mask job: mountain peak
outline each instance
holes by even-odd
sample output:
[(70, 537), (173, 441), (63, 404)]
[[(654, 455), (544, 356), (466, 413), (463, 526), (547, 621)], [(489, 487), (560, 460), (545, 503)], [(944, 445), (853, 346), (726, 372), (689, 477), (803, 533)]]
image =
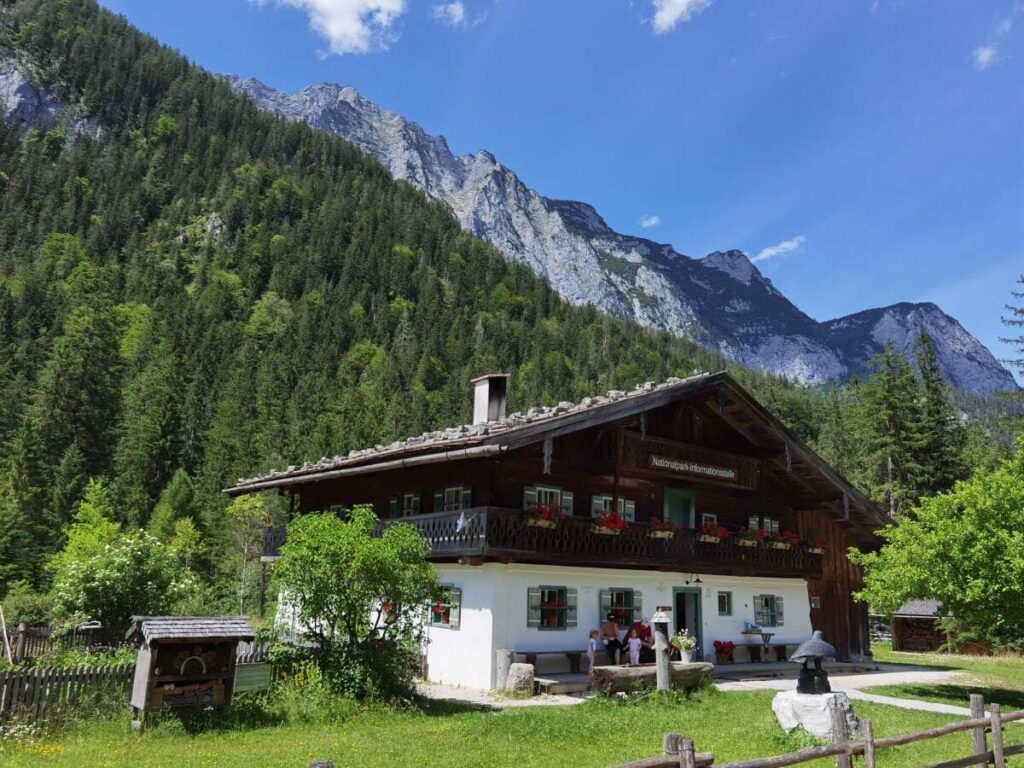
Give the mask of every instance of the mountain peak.
[(764, 282), (763, 276), (746, 255), (740, 250), (732, 249), (727, 251), (716, 251), (709, 254), (700, 260), (703, 266), (724, 272), (735, 280), (748, 286), (755, 277)]

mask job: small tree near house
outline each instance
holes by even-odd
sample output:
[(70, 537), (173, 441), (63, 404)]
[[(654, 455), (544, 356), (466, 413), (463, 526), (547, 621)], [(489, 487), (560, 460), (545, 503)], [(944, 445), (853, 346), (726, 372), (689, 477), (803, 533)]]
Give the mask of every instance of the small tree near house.
[(272, 571), (276, 584), (295, 611), (302, 634), (313, 644), (312, 656), (326, 679), (337, 692), (361, 698), (399, 698), (409, 695), (419, 664), (424, 607), (439, 593), (436, 568), (428, 561), (429, 545), (411, 524), (392, 524), (376, 536), (378, 521), (370, 507), (354, 507), (345, 521), (329, 514), (304, 515), (289, 523), (286, 541)]

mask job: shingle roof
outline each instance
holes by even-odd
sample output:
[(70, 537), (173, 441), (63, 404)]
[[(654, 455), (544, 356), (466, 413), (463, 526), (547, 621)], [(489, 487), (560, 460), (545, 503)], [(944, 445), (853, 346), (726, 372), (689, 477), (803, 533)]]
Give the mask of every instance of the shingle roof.
[(897, 617), (936, 617), (939, 611), (940, 603), (937, 599), (914, 599), (903, 604), (893, 615)]
[(722, 378), (722, 374), (697, 373), (687, 378), (670, 377), (663, 383), (645, 382), (628, 391), (612, 390), (601, 396), (587, 397), (577, 403), (563, 401), (554, 406), (537, 406), (523, 413), (517, 412), (491, 422), (453, 427), (424, 433), (418, 436), (366, 449), (350, 451), (346, 456), (323, 457), (319, 461), (290, 466), (283, 470), (273, 470), (265, 474), (247, 478), (239, 478), (235, 486), (228, 492), (244, 492), (248, 487), (269, 481), (334, 470), (346, 467), (372, 463), (413, 453), (423, 453), (457, 449), (483, 443), (501, 442), (502, 438), (521, 432), (530, 427), (558, 421), (585, 412), (597, 412), (603, 408), (649, 397), (653, 394)]
[(225, 639), (252, 640), (255, 636), (255, 632), (245, 616), (186, 617), (178, 616), (133, 616), (126, 637), (131, 638), (139, 633), (147, 644), (157, 640), (214, 639)]

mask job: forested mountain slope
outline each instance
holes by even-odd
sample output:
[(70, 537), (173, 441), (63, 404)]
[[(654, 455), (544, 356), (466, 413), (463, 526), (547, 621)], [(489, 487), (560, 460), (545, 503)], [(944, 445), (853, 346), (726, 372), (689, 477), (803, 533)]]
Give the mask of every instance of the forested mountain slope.
[[(130, 524), (145, 524), (158, 497), (179, 469), (187, 473), (206, 536), (224, 535), (222, 487), (236, 477), (468, 420), (470, 376), (499, 369), (513, 372), (510, 407), (552, 402), (723, 365), (723, 359), (685, 340), (569, 303), (525, 266), (509, 263), (496, 249), (464, 232), (449, 211), (340, 139), (270, 114), (89, 0), (24, 0), (2, 6), (0, 49), (12, 89), (37, 107), (5, 112), (0, 137), (0, 582), (19, 576), (40, 580), (39, 561), (55, 546), (88, 477), (107, 477), (118, 513)], [(803, 435), (813, 437), (816, 401), (811, 392), (741, 369), (736, 374)]]

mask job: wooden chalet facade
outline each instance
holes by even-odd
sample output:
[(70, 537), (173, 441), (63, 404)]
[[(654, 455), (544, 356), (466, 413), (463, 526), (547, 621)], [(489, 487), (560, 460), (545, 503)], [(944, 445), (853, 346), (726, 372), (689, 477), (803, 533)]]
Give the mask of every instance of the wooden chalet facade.
[[(227, 494), (273, 491), (291, 495), (296, 513), (339, 511), (359, 503), (371, 503), (384, 522), (396, 518), (415, 525), (431, 543), (432, 556), (453, 596), (440, 617), (431, 617), (430, 678), (488, 688), (497, 647), (528, 651), (585, 648), (587, 636), (609, 608), (634, 621), (661, 604), (674, 606), (676, 624), (698, 635), (700, 653), (709, 657), (714, 639), (744, 644), (744, 622), (770, 627), (786, 643), (797, 644), (819, 628), (846, 660), (870, 655), (867, 610), (851, 598), (861, 584), (861, 573), (844, 555), (849, 546), (868, 550), (879, 545), (874, 532), (886, 522), (884, 515), (784, 427), (726, 373), (697, 375), (504, 417), (506, 376), (475, 379), (474, 424), (238, 482)], [(600, 515), (617, 506), (628, 525), (613, 532), (599, 525)], [(284, 532), (268, 531), (264, 559), (273, 560)], [(538, 523), (539, 512), (557, 505), (564, 517), (552, 523)], [(482, 657), (467, 674), (466, 653)]]

